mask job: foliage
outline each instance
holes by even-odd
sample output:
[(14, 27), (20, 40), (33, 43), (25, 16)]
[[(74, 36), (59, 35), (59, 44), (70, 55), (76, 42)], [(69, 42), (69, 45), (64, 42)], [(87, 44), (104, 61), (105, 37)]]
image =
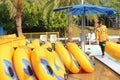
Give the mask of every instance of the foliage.
[[(57, 12), (53, 12), (53, 9), (56, 8), (69, 5), (69, 1), (71, 0), (21, 0), (23, 4), (24, 10), (23, 8), (22, 21), (23, 22), (22, 24), (23, 30), (24, 28), (28, 28), (32, 29), (34, 27), (40, 31), (60, 31), (60, 33), (63, 33), (67, 31), (68, 25), (68, 16), (64, 13), (68, 10)], [(5, 27), (7, 30), (11, 28), (16, 28), (15, 21), (14, 16), (15, 18), (15, 10), (16, 6), (15, 4), (17, 0), (1, 0), (0, 3), (0, 12), (3, 14), (0, 14), (0, 25)], [(85, 0), (85, 3), (93, 4), (101, 6), (108, 6), (112, 8), (116, 9), (117, 13), (116, 15), (119, 15), (120, 13), (120, 8), (119, 10), (120, 4), (119, 6), (120, 2), (119, 0), (113, 0), (115, 1), (109, 0)], [(90, 22), (93, 22), (93, 20), (95, 21), (98, 16), (99, 18), (99, 15), (88, 15), (87, 18)], [(73, 0), (73, 3), (71, 5), (81, 4), (81, 0)], [(73, 16), (73, 22), (71, 23), (75, 24), (77, 22), (78, 18), (78, 16)], [(106, 19), (107, 19), (106, 16), (102, 16)], [(5, 3), (9, 3), (6, 7), (6, 4)]]
[(7, 9), (6, 4), (2, 3), (0, 5), (0, 13), (1, 11), (0, 18), (0, 26), (2, 26), (6, 29), (9, 30), (7, 29), (14, 28), (15, 27), (15, 23), (14, 18), (10, 18), (9, 11)]
[(39, 18), (39, 14), (38, 16), (39, 12), (38, 9), (35, 3), (28, 4), (30, 3), (26, 2), (24, 6), (24, 13), (22, 17), (23, 17), (23, 25), (26, 27), (38, 26), (39, 24), (38, 20)]

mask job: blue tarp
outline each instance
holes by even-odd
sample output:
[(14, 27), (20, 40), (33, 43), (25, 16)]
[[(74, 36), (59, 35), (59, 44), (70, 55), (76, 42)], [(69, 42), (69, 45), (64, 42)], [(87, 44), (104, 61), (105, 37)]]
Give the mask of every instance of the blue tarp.
[(4, 31), (3, 27), (0, 27), (0, 35), (4, 35)]

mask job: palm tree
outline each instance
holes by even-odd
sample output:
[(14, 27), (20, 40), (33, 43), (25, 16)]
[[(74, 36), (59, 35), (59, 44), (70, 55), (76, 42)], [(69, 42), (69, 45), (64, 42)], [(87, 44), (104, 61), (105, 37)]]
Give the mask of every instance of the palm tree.
[(24, 0), (3, 0), (3, 3), (5, 3), (9, 11), (10, 15), (10, 16), (15, 18), (17, 28), (18, 36), (22, 36), (22, 14), (24, 10), (23, 6)]
[[(9, 11), (11, 17), (14, 17), (16, 22), (17, 30), (18, 36), (23, 36), (22, 31), (22, 15), (24, 11), (24, 5), (25, 1), (28, 1), (26, 0), (2, 0), (3, 3), (5, 3)], [(35, 0), (33, 1), (35, 2), (38, 4), (40, 2), (36, 2), (37, 1), (38, 1), (40, 0)], [(32, 1), (34, 0), (32, 0), (28, 0), (29, 2)]]
[(24, 0), (17, 0), (15, 6), (16, 13), (15, 14), (15, 19), (17, 28), (18, 36), (22, 36), (22, 18), (23, 8), (23, 4)]
[[(72, 40), (72, 15), (68, 15), (68, 41), (71, 42)], [(73, 1), (74, 0), (70, 0), (69, 5), (72, 5)]]
[[(63, 0), (64, 1), (66, 1), (62, 4), (59, 2), (62, 0), (0, 0), (8, 5), (7, 6), (7, 7), (10, 13), (10, 16), (15, 18), (17, 28), (18, 36), (22, 36), (22, 15), (24, 11), (24, 3), (27, 2), (31, 3), (35, 2), (38, 6), (40, 6), (39, 8), (41, 12), (42, 12), (44, 16), (42, 17), (46, 17), (49, 18), (50, 16), (54, 16), (55, 13), (52, 13), (53, 8), (57, 8), (59, 5), (59, 7), (64, 5), (65, 6), (66, 6), (68, 1), (69, 1), (69, 5), (76, 4), (78, 4), (82, 2), (79, 0), (65, 0), (67, 1)], [(72, 26), (71, 28), (72, 24), (72, 15), (69, 15), (68, 22), (69, 26), (68, 24), (69, 28), (68, 26), (69, 29), (68, 30), (68, 40), (71, 41), (72, 39)], [(85, 0), (87, 4), (89, 1), (89, 3), (94, 4), (95, 1), (97, 5), (98, 4), (101, 5), (99, 4), (100, 0)], [(113, 3), (112, 2), (111, 4), (109, 0), (105, 5), (112, 5)], [(115, 0), (113, 1), (114, 3), (115, 4), (117, 4), (118, 1), (119, 3), (119, 0)], [(117, 5), (114, 5), (115, 6), (117, 7)], [(114, 1), (116, 1), (115, 3)], [(109, 2), (109, 4), (107, 3)], [(90, 18), (92, 18), (91, 16)]]

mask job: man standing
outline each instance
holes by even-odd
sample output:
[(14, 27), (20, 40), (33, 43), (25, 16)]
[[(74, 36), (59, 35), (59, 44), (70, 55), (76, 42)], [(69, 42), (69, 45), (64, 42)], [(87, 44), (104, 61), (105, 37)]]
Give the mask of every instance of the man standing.
[(108, 39), (107, 29), (105, 25), (103, 25), (104, 20), (103, 19), (99, 19), (98, 24), (98, 25), (95, 31), (96, 35), (96, 42), (99, 43), (99, 44), (101, 48), (102, 54), (102, 58), (103, 58), (105, 54), (104, 55), (105, 43)]

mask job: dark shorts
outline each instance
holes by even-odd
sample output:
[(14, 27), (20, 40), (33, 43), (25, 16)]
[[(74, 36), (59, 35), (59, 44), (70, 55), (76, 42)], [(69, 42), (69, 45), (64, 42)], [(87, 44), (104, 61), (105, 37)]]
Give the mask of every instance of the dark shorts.
[(101, 46), (102, 55), (104, 56), (105, 45), (106, 41), (102, 41), (104, 42), (99, 42), (100, 48)]
[(100, 47), (101, 46), (105, 46), (106, 41), (102, 41), (104, 42), (99, 42)]

